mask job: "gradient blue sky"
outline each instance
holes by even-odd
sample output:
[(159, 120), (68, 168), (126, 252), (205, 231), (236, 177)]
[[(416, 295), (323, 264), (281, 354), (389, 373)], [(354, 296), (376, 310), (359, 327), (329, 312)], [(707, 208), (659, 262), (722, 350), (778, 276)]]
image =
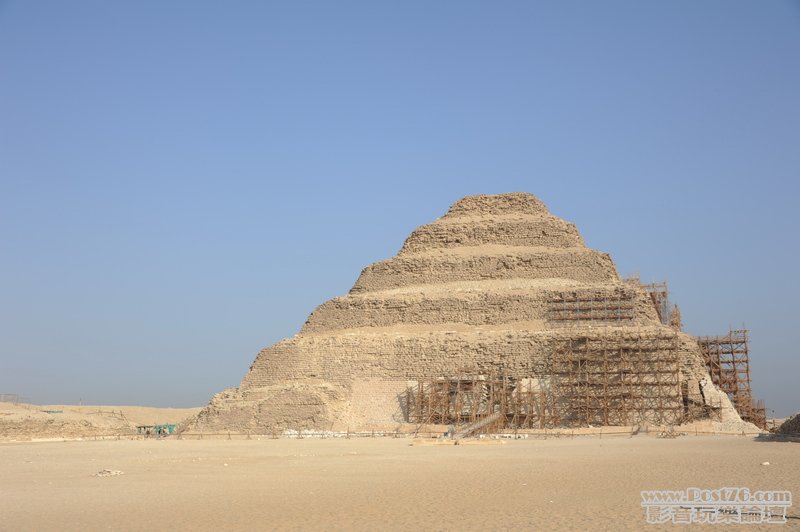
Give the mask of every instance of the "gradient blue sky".
[(0, 1), (0, 393), (20, 393), (35, 402), (188, 406), (204, 404), (213, 393), (238, 383), (259, 349), (297, 332), (315, 305), (348, 291), (364, 265), (393, 255), (413, 228), (441, 216), (452, 202), (467, 194), (530, 191), (542, 199), (553, 213), (577, 224), (589, 246), (611, 253), (622, 275), (639, 273), (644, 280), (667, 280), (690, 334), (720, 334), (744, 324), (751, 329), (754, 390), (778, 416), (800, 409), (798, 352), (791, 330), (797, 327), (800, 136), (800, 5), (789, 1), (460, 2), (46, 2)]

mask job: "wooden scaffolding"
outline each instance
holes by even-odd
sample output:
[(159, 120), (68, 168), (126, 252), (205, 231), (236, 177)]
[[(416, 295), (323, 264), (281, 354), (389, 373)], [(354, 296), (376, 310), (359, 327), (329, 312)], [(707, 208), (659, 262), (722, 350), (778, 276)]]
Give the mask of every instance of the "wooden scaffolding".
[(492, 415), (493, 423), (484, 430), (618, 425), (627, 426), (645, 423), (660, 425), (680, 424), (686, 413), (686, 402), (682, 391), (676, 338), (672, 335), (650, 337), (626, 334), (588, 337), (584, 336), (554, 341), (546, 365), (533, 372), (522, 374), (499, 370), (489, 373), (463, 371), (454, 375), (419, 380), (406, 391), (404, 403), (407, 421), (419, 424), (440, 424), (462, 426), (478, 423)]
[(669, 298), (669, 291), (667, 282), (663, 282), (643, 283), (638, 275), (623, 279), (627, 284), (637, 287), (645, 291), (648, 295), (656, 311), (659, 320), (662, 324), (670, 326), (677, 330), (682, 330), (681, 316), (679, 307), (671, 302)]
[(547, 301), (546, 314), (548, 321), (558, 324), (572, 324), (583, 321), (616, 322), (634, 320), (635, 310), (632, 294), (616, 293), (589, 295), (565, 294), (556, 294)]
[(662, 425), (673, 425), (681, 422), (684, 411), (684, 402), (681, 390), (676, 336), (646, 336), (618, 335), (614, 337), (574, 338), (560, 342), (554, 353), (554, 379), (562, 403), (563, 423), (572, 426), (599, 425), (631, 425), (643, 423)]
[(459, 426), (474, 424), (492, 416), (494, 422), (489, 426), (485, 426), (485, 431), (504, 428), (544, 428), (554, 426), (558, 420), (552, 394), (548, 389), (548, 383), (536, 378), (519, 378), (504, 372), (485, 374), (472, 373), (464, 371), (455, 376), (421, 380), (409, 387), (405, 395), (405, 407), (408, 422), (420, 424), (439, 424)]
[(728, 335), (698, 337), (697, 340), (713, 383), (726, 393), (742, 419), (750, 422), (761, 428), (766, 428), (766, 411), (763, 401), (755, 402), (752, 395), (749, 361), (749, 331), (745, 329), (729, 331)]

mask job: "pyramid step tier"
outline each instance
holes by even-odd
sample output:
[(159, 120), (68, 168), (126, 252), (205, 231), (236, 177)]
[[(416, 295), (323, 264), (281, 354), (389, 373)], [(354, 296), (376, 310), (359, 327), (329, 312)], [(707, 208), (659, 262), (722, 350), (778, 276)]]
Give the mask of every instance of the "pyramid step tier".
[[(395, 294), (383, 292), (372, 292), (335, 298), (319, 306), (308, 319), (300, 333), (309, 334), (336, 330), (403, 325), (426, 325), (453, 324), (454, 331), (469, 326), (476, 327), (515, 323), (537, 330), (562, 326), (571, 326), (652, 324), (657, 315), (649, 297), (641, 291), (622, 285), (578, 287), (566, 289), (521, 289), (494, 281), (484, 281), (473, 284), (470, 291), (458, 291), (454, 286), (449, 290)], [(475, 289), (485, 284), (484, 291)]]
[(520, 214), (527, 215), (549, 215), (549, 211), (543, 202), (531, 194), (521, 192), (498, 195), (476, 195), (464, 197), (452, 205), (442, 219), (482, 217), (496, 215)]
[(573, 247), (584, 247), (584, 243), (577, 229), (574, 225), (552, 216), (546, 218), (527, 216), (499, 216), (480, 220), (470, 220), (468, 224), (459, 219), (451, 221), (441, 220), (431, 224), (421, 226), (412, 233), (401, 249), (400, 254), (413, 253), (435, 249), (444, 249), (467, 246), (497, 245), (564, 248)]
[(610, 327), (579, 331), (529, 331), (499, 326), (469, 333), (443, 329), (422, 331), (404, 330), (360, 330), (355, 334), (300, 335), (280, 342), (260, 352), (240, 386), (244, 394), (248, 389), (292, 383), (324, 382), (330, 385), (348, 387), (358, 380), (399, 380), (452, 375), (467, 369), (488, 372), (499, 370), (522, 376), (547, 373), (554, 362), (553, 349), (557, 342), (586, 338), (607, 339), (617, 346), (640, 351), (656, 341), (666, 346), (675, 341), (681, 358), (687, 361), (692, 373), (703, 372), (702, 360), (696, 355), (696, 342), (690, 337), (662, 327)]
[(350, 293), (390, 289), (406, 286), (477, 280), (522, 278), (529, 279), (569, 279), (585, 283), (612, 282), (619, 280), (613, 261), (607, 254), (584, 248), (510, 248), (481, 246), (478, 253), (472, 254), (468, 247), (439, 253), (424, 253), (399, 255), (391, 259), (375, 263), (364, 269)]

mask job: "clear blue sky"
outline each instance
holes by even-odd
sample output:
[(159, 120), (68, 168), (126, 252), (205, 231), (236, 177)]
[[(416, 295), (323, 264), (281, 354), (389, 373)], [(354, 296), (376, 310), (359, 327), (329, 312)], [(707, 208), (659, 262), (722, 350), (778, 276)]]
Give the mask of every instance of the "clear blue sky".
[(744, 323), (752, 332), (754, 390), (780, 416), (799, 410), (797, 328), (800, 173), (800, 3), (787, 1), (471, 2), (214, 2), (0, 1), (0, 392), (15, 392), (42, 403), (201, 405), (215, 392), (238, 383), (259, 349), (296, 333), (316, 304), (348, 291), (364, 265), (392, 256), (412, 229), (441, 215), (453, 201), (467, 194), (529, 191), (540, 197), (555, 214), (578, 224), (589, 246), (611, 253), (621, 274), (639, 273), (644, 280), (668, 280), (690, 334), (721, 334)]

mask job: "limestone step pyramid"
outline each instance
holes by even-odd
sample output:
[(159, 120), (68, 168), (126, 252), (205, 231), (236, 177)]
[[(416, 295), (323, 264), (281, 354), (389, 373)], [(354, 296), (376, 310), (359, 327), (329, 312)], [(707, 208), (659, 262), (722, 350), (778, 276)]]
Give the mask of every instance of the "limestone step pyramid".
[[(322, 303), (309, 317), (299, 333), (259, 352), (239, 387), (216, 395), (193, 423), (193, 429), (271, 432), (288, 429), (349, 430), (445, 422), (433, 390), (470, 376), (472, 384), (503, 376), (503, 400), (484, 397), (470, 407), (488, 415), (502, 411), (504, 419), (536, 418), (541, 426), (577, 426), (589, 424), (680, 423), (691, 412), (714, 410), (725, 419), (739, 419), (726, 397), (711, 386), (695, 339), (660, 322), (651, 300), (642, 287), (621, 281), (610, 255), (587, 248), (576, 226), (550, 214), (545, 205), (530, 193), (468, 196), (454, 203), (444, 216), (413, 231), (395, 257), (366, 266), (348, 294)], [(480, 384), (485, 396), (490, 384)], [(524, 395), (529, 405), (520, 406)]]

